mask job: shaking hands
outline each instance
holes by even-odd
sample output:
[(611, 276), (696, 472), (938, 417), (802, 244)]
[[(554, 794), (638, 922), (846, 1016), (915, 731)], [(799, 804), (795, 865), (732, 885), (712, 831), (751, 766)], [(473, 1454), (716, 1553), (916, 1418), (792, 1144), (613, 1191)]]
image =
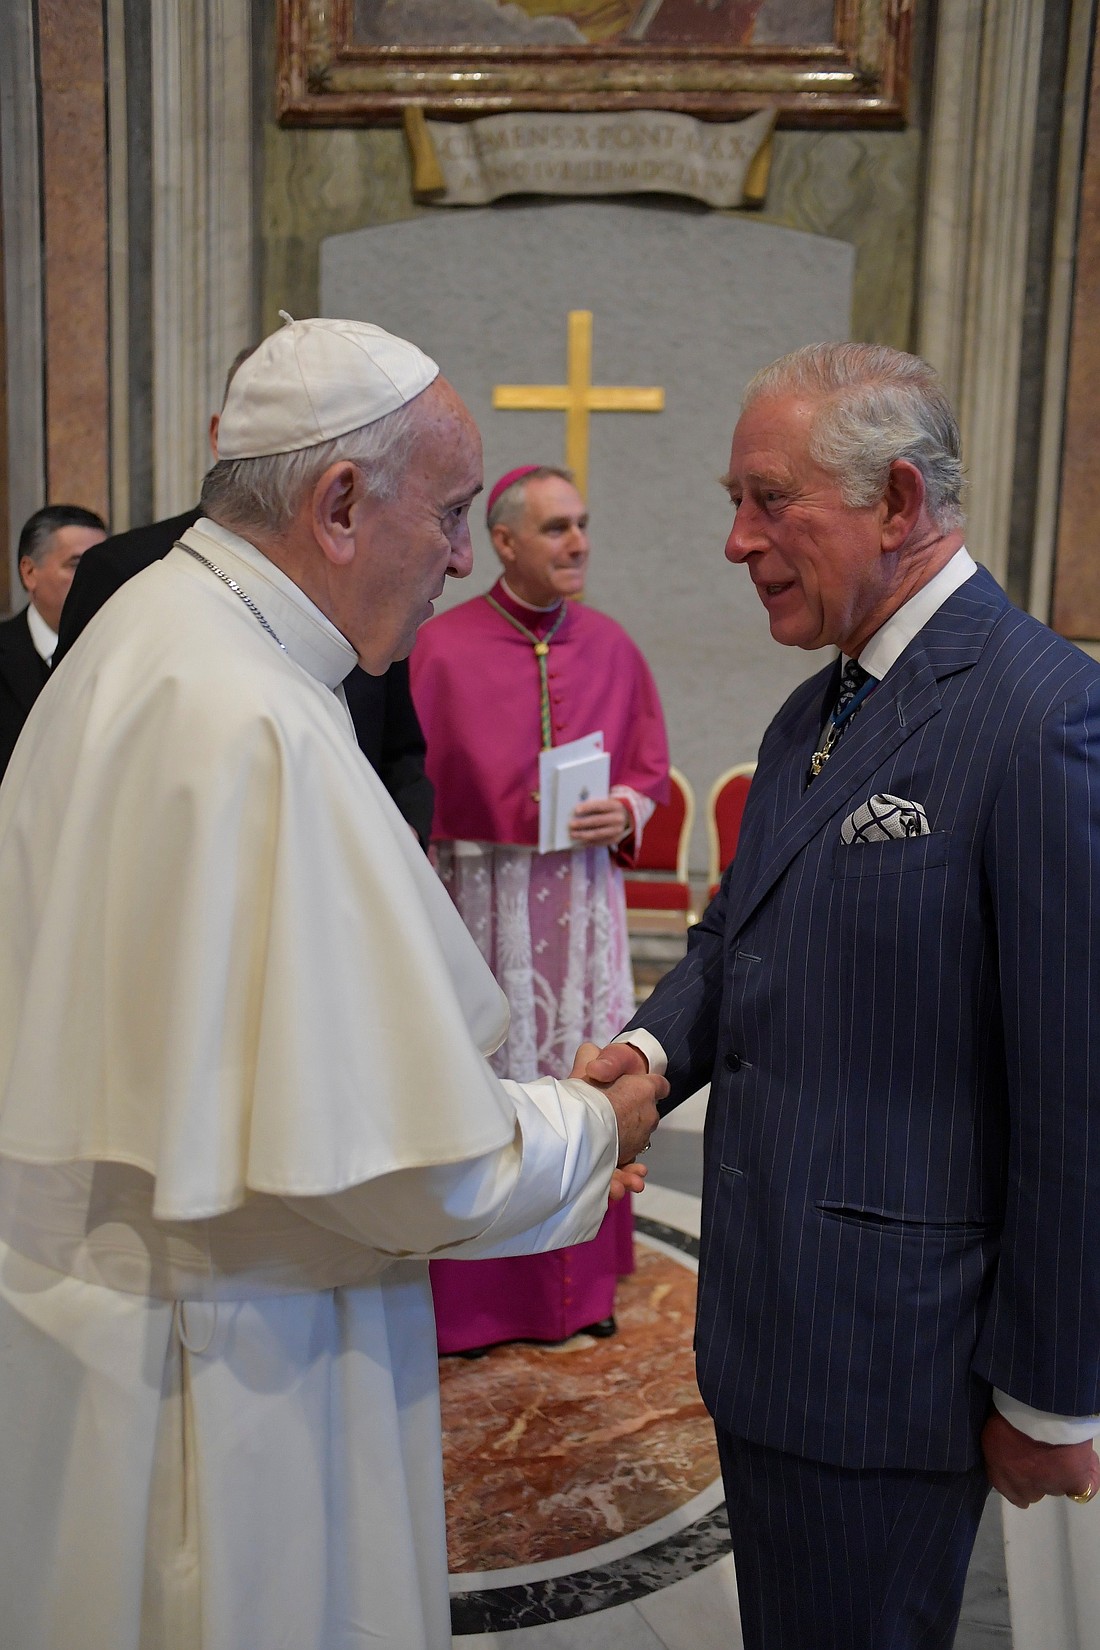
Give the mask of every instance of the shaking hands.
[(595, 1044), (585, 1043), (578, 1049), (570, 1075), (592, 1083), (604, 1092), (615, 1113), (619, 1139), (619, 1165), (613, 1176), (610, 1195), (612, 1201), (618, 1200), (628, 1191), (641, 1192), (647, 1169), (634, 1161), (646, 1148), (659, 1120), (656, 1103), (669, 1093), (669, 1085), (663, 1077), (651, 1075), (644, 1057), (629, 1045), (613, 1044), (601, 1052)]

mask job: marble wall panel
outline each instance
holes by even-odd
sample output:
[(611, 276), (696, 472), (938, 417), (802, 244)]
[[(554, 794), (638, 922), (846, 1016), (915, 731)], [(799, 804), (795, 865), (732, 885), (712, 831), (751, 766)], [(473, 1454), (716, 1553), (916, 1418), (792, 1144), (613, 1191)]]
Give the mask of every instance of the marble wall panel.
[(1100, 639), (1100, 563), (1096, 551), (1096, 525), (1100, 517), (1100, 467), (1097, 463), (1097, 430), (1100, 425), (1100, 56), (1093, 59), (1090, 107), (1081, 187), (1074, 299), (1062, 466), (1062, 489), (1055, 567), (1052, 623), (1055, 629), (1074, 639)]
[(235, 356), (256, 338), (252, 172), (252, 11), (248, 0), (158, 0), (151, 8), (149, 44), (152, 128), (150, 231), (153, 257), (150, 290), (152, 345), (152, 505), (158, 519), (192, 508), (210, 461), (207, 433), (210, 415), (221, 405), (226, 370)]
[(913, 126), (902, 132), (835, 131), (777, 132), (767, 201), (763, 219), (847, 242), (855, 248), (851, 338), (910, 348), (915, 288), (923, 139), (920, 130)]
[(101, 0), (42, 0), (39, 15), (44, 242), (47, 494), (50, 501), (79, 503), (106, 515), (110, 511), (106, 131), (103, 22)]
[(320, 301), (320, 247), (327, 237), (360, 228), (412, 218), (427, 210), (413, 203), (409, 160), (403, 131), (389, 129), (283, 130), (268, 119), (264, 125), (261, 225), (261, 317), (263, 334), (275, 329), (280, 308), (301, 319), (318, 313)]
[(41, 283), (42, 256), (39, 122), (35, 0), (9, 0), (4, 12), (5, 35), (0, 57), (0, 170), (5, 328), (4, 375), (7, 401), (6, 442), (8, 493), (4, 523), (6, 542), (0, 587), (3, 611), (7, 611), (18, 582), (14, 567), (15, 548), (23, 521), (42, 503), (45, 490), (45, 434)]

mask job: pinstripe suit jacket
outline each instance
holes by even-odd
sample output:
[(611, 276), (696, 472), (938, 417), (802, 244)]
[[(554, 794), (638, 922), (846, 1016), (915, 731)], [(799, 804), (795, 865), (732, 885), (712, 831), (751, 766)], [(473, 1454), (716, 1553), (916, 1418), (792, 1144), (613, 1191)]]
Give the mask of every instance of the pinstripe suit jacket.
[[(839, 1465), (958, 1469), (974, 1461), (992, 1384), (1045, 1411), (1084, 1415), (1100, 1410), (1100, 963), (1093, 961), (1093, 926), (1100, 928), (1100, 666), (1009, 603), (982, 569), (938, 610), (862, 708), (811, 788), (804, 781), (826, 708), (828, 670), (800, 687), (781, 710), (763, 740), (736, 858), (678, 965), (635, 1017), (668, 1051), (671, 1105), (712, 1079), (706, 1134), (697, 1359), (701, 1391), (717, 1423), (745, 1438)], [(922, 802), (932, 834), (900, 841), (843, 846), (841, 821), (876, 791)]]

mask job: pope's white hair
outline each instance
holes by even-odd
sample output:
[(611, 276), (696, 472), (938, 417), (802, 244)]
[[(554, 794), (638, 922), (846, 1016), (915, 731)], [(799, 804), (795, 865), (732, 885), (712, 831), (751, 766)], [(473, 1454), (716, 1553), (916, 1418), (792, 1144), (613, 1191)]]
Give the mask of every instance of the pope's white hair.
[(927, 512), (942, 532), (961, 526), (964, 519), (961, 500), (964, 483), (959, 427), (935, 371), (921, 358), (886, 346), (858, 343), (807, 345), (771, 363), (752, 378), (744, 392), (743, 410), (761, 398), (790, 394), (806, 396), (819, 403), (811, 427), (810, 452), (814, 460), (836, 477), (847, 505), (867, 507), (883, 496), (892, 462), (903, 459), (918, 468), (925, 482)]
[(377, 420), (325, 442), (295, 451), (261, 457), (219, 460), (205, 477), (200, 502), (202, 512), (231, 530), (258, 529), (280, 534), (290, 523), (304, 495), (331, 464), (349, 460), (362, 472), (368, 494), (385, 501), (396, 496), (408, 465), (417, 432), (416, 399)]

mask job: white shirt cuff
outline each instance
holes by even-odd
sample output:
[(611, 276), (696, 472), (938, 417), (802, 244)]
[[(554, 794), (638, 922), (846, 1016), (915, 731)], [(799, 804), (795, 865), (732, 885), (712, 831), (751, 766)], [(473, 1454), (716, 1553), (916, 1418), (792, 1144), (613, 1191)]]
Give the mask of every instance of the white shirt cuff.
[(648, 1032), (640, 1027), (627, 1033), (621, 1034), (612, 1041), (626, 1043), (635, 1048), (646, 1058), (651, 1074), (664, 1076), (667, 1066), (667, 1056), (660, 1042)]
[(1035, 1440), (1051, 1444), (1074, 1444), (1089, 1441), (1100, 1432), (1100, 1416), (1073, 1417), (1050, 1414), (1033, 1408), (994, 1388), (993, 1397), (997, 1409), (1011, 1425)]

